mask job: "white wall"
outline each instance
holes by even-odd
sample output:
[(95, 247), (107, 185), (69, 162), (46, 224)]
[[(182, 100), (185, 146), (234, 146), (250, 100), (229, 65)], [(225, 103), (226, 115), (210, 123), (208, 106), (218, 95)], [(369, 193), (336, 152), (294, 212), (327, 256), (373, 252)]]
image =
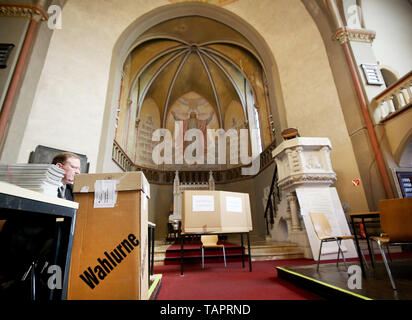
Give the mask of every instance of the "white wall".
[(376, 37), (372, 45), (377, 59), (382, 66), (386, 66), (397, 73), (398, 76), (401, 77), (412, 70), (412, 4), (407, 0), (362, 0), (362, 9), (366, 28), (376, 32)]
[(132, 1), (68, 0), (62, 12), (62, 29), (54, 31), (42, 74), (40, 78), (26, 130), (24, 134), (17, 161), (23, 163), (27, 162), (28, 156), (38, 144), (88, 155), (90, 162), (90, 172), (95, 173), (102, 126), (112, 54), (114, 45), (121, 34), (137, 17), (161, 5), (167, 4), (166, 0), (155, 0), (151, 1), (139, 0)]

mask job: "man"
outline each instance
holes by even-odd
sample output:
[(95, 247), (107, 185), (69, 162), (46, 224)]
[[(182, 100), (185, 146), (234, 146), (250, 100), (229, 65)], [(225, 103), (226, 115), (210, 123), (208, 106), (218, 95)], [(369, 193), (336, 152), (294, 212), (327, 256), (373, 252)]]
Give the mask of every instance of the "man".
[(58, 197), (61, 198), (72, 201), (74, 200), (73, 191), (74, 176), (77, 174), (80, 174), (80, 158), (75, 154), (68, 152), (58, 153), (53, 159), (51, 163), (65, 170), (65, 174), (61, 181), (63, 186), (59, 188), (58, 193)]

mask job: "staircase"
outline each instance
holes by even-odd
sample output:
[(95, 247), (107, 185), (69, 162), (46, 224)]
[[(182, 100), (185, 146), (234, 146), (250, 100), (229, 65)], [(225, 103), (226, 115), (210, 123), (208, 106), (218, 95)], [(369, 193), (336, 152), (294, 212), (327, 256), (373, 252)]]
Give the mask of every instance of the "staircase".
[(164, 241), (160, 240), (156, 240), (155, 242), (154, 257), (154, 264), (155, 266), (160, 265), (164, 265), (164, 261), (166, 256), (166, 251), (170, 244), (165, 244)]
[[(299, 259), (304, 258), (303, 252), (296, 244), (285, 242), (274, 242), (269, 240), (255, 239), (251, 238), (251, 245), (250, 243), (252, 261), (275, 260)], [(154, 265), (164, 265), (166, 256), (166, 251), (170, 244), (164, 244), (164, 241), (156, 241), (155, 244)], [(244, 242), (245, 249), (245, 253), (248, 254), (246, 238)], [(235, 240), (230, 242), (240, 245), (240, 241)], [(180, 263), (180, 259), (176, 259), (176, 263)]]

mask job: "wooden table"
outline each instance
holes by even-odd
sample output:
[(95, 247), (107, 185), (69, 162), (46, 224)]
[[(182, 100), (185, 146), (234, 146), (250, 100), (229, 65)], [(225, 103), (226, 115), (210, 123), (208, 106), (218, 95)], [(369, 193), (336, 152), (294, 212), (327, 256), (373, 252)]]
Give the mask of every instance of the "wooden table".
[[(365, 275), (365, 268), (363, 262), (361, 250), (359, 244), (359, 240), (357, 236), (355, 224), (355, 219), (361, 219), (361, 222), (364, 227), (365, 232), (365, 236), (367, 243), (369, 253), (370, 257), (372, 257), (372, 253), (369, 241), (369, 235), (368, 235), (366, 226), (364, 222), (364, 219), (369, 218), (379, 218), (380, 216), (379, 212), (377, 211), (373, 211), (375, 212), (352, 213), (349, 214), (353, 228), (353, 232), (355, 237), (355, 241), (358, 254), (362, 271), (362, 274)], [(373, 266), (373, 262), (371, 262), (372, 264)]]
[[(60, 265), (63, 275), (62, 288), (61, 292), (54, 293), (56, 289), (52, 289), (50, 293), (50, 300), (57, 299), (67, 299), (67, 294), (69, 273), (71, 261), (71, 255), (73, 243), (73, 237), (78, 206), (78, 203), (66, 200), (36, 192), (7, 183), (0, 182), (0, 219), (12, 220), (33, 217), (50, 217), (47, 219), (58, 219), (56, 223), (55, 254), (55, 264)], [(35, 299), (35, 294), (32, 293), (32, 299)]]

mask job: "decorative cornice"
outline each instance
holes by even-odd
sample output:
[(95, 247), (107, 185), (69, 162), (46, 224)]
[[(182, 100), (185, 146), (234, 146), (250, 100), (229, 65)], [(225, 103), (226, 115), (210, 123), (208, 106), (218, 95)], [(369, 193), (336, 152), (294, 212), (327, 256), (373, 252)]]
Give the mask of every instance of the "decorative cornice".
[(48, 16), (44, 10), (40, 7), (34, 5), (18, 4), (0, 3), (0, 16), (13, 17), (18, 17), (39, 18), (44, 21), (48, 20)]
[(337, 179), (336, 174), (332, 173), (323, 173), (315, 174), (299, 173), (301, 174), (296, 174), (286, 177), (288, 178), (283, 179), (278, 182), (278, 186), (283, 190), (288, 189), (292, 187), (297, 187), (295, 186), (303, 184), (320, 185), (318, 186), (325, 185), (330, 185), (334, 183)]
[(362, 29), (355, 29), (341, 28), (333, 35), (332, 40), (337, 40), (342, 44), (349, 41), (363, 42), (368, 43), (372, 43), (375, 38), (376, 34), (374, 31)]

